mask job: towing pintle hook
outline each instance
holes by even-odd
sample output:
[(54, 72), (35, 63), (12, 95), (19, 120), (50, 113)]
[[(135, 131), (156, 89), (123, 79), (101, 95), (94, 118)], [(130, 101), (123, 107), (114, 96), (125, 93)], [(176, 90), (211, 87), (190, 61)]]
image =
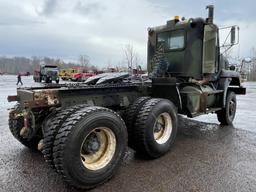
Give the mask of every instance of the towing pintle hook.
[(30, 133), (29, 125), (28, 114), (26, 111), (24, 114), (24, 126), (20, 131), (20, 135), (24, 138), (28, 138)]
[(205, 7), (207, 8), (205, 9), (208, 9), (208, 18), (206, 19), (207, 23), (212, 24), (213, 23), (214, 11), (214, 5), (209, 5)]

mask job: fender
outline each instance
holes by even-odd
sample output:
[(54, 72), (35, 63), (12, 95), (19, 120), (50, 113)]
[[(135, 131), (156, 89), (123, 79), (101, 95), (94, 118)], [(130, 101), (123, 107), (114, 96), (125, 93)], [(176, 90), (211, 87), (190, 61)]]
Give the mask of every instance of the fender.
[(218, 89), (223, 90), (223, 98), (222, 107), (225, 107), (227, 94), (228, 91), (232, 91), (236, 93), (236, 94), (240, 94), (245, 95), (246, 93), (246, 88), (242, 87), (240, 81), (240, 76), (236, 77), (222, 77), (218, 82), (219, 84)]
[(174, 103), (175, 106), (177, 107), (179, 112), (183, 111), (182, 110), (182, 102), (178, 84), (177, 85), (176, 78), (172, 78), (170, 77), (168, 78), (153, 78), (152, 81), (152, 96), (158, 98), (164, 98), (169, 100)]
[(219, 85), (218, 89), (223, 90), (223, 97), (222, 106), (224, 109), (226, 102), (226, 98), (229, 86), (232, 80), (232, 78), (220, 78), (219, 81)]

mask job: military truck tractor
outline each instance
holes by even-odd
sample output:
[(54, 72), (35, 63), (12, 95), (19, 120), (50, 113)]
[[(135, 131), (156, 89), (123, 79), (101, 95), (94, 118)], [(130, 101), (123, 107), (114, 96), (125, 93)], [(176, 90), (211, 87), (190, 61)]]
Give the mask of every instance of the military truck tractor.
[(35, 82), (40, 82), (44, 81), (46, 83), (52, 83), (52, 81), (54, 81), (58, 84), (59, 83), (58, 68), (57, 66), (53, 65), (40, 65), (39, 69), (34, 71), (34, 75), (33, 78)]
[[(245, 94), (246, 90), (240, 83), (240, 77), (239, 73), (229, 70), (227, 59), (220, 53), (219, 36), (219, 27), (213, 23), (213, 6), (208, 6), (209, 14), (208, 19), (198, 18), (185, 19), (181, 20), (177, 17), (161, 26), (149, 28), (148, 33), (148, 69), (150, 80), (132, 80), (127, 73), (114, 73), (102, 74), (91, 77), (81, 84), (50, 84), (43, 87), (17, 88), (17, 95), (7, 97), (9, 101), (17, 101), (15, 107), (10, 111), (9, 120), (9, 126), (13, 136), (28, 148), (41, 150), (47, 163), (61, 175), (66, 182), (78, 188), (86, 189), (95, 187), (105, 182), (113, 176), (118, 169), (127, 148), (127, 144), (137, 152), (152, 158), (157, 158), (168, 152), (172, 146), (176, 137), (178, 121), (177, 114), (182, 114), (192, 118), (201, 114), (216, 113), (220, 124), (231, 125), (236, 114), (236, 94)], [(235, 44), (236, 27), (231, 27), (231, 46)]]

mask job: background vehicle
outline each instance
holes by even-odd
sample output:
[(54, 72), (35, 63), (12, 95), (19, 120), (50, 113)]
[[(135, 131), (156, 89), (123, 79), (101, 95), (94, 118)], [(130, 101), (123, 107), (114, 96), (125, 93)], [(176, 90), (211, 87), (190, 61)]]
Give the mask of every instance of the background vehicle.
[(30, 72), (20, 72), (20, 75), (23, 76), (30, 76)]
[[(213, 6), (209, 6), (209, 15), (207, 19), (198, 18), (180, 21), (178, 17), (161, 26), (148, 29), (148, 71), (150, 79), (144, 82), (143, 78), (129, 80), (128, 73), (110, 73), (97, 75), (89, 78), (84, 83), (72, 85), (58, 85), (41, 87), (23, 88), (17, 89), (17, 95), (8, 97), (8, 101), (18, 101), (18, 105), (10, 112), (9, 125), (12, 134), (22, 143), (30, 148), (41, 150), (47, 163), (57, 170), (66, 182), (78, 188), (92, 188), (108, 180), (117, 170), (124, 155), (127, 144), (135, 150), (151, 158), (157, 158), (168, 152), (173, 145), (177, 133), (178, 113), (193, 117), (203, 114), (216, 113), (221, 124), (231, 125), (236, 113), (236, 94), (245, 94), (246, 90), (240, 83), (240, 76), (238, 72), (229, 70), (228, 61), (220, 52), (218, 27), (213, 22)], [(231, 46), (235, 44), (235, 32), (232, 26), (231, 31)]]
[(72, 81), (79, 81), (79, 82), (87, 80), (88, 78), (93, 76), (96, 74), (87, 72), (85, 73), (74, 73), (72, 76)]
[(40, 65), (39, 69), (34, 71), (34, 75), (33, 77), (35, 82), (39, 82), (44, 81), (46, 83), (51, 83), (52, 81), (56, 81), (54, 82), (59, 83), (58, 68), (57, 66), (51, 65)]
[(73, 75), (73, 74), (78, 73), (79, 73), (80, 70), (78, 69), (72, 68), (68, 68), (66, 69), (61, 69), (59, 75), (59, 77), (63, 80), (71, 80)]

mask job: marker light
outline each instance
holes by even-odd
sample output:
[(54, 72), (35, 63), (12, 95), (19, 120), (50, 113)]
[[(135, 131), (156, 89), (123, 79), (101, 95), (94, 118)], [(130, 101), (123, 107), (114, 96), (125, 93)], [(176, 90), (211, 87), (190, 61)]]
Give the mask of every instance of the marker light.
[(175, 16), (174, 19), (174, 20), (179, 21), (180, 17), (179, 16)]

